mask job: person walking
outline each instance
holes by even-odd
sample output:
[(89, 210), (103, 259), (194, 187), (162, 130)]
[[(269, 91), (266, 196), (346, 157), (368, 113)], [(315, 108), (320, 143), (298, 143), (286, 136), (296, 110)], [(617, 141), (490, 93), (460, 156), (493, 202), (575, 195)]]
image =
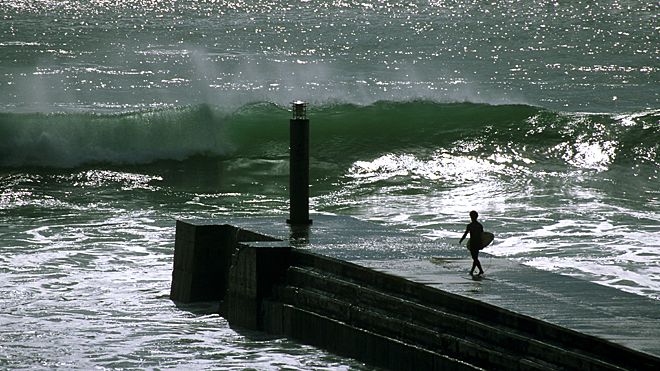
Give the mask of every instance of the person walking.
[(472, 267), (469, 274), (473, 276), (475, 268), (479, 269), (478, 275), (482, 275), (484, 272), (482, 268), (481, 264), (478, 258), (479, 251), (482, 246), (482, 235), (484, 230), (482, 224), (477, 221), (478, 216), (478, 212), (473, 210), (469, 214), (472, 222), (467, 225), (465, 232), (459, 242), (460, 245), (469, 233), (470, 236), (468, 248), (471, 254), (473, 261)]

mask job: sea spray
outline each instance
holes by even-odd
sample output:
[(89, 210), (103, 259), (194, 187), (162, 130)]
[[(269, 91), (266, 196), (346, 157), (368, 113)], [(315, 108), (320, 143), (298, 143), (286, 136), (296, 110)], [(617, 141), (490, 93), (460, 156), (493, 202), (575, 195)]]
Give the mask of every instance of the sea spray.
[(200, 154), (220, 155), (228, 152), (232, 149), (223, 136), (223, 121), (210, 107), (202, 105), (195, 107), (183, 107), (178, 109), (146, 111), (118, 114), (98, 114), (92, 113), (14, 114), (8, 113), (0, 114), (0, 131), (2, 135), (0, 141), (0, 165), (13, 167), (34, 166), (74, 167), (82, 164), (97, 163), (129, 164), (146, 163), (161, 159), (181, 159)]

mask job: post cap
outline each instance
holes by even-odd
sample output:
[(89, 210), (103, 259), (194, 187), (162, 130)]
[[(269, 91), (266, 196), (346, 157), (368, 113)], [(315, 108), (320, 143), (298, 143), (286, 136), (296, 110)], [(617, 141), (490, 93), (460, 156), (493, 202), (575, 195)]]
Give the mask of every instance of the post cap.
[(307, 111), (307, 103), (303, 101), (299, 100), (292, 102), (292, 107), (293, 119), (306, 119)]

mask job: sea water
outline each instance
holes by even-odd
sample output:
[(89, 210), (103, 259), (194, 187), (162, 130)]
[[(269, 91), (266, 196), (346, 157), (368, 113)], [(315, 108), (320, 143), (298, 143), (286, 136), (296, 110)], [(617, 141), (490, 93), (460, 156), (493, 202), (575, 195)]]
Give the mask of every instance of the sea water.
[(122, 368), (305, 369), (368, 368), (360, 363), (287, 340), (230, 329), (225, 320), (203, 306), (179, 307), (169, 300), (175, 219), (268, 216), (287, 218), (289, 101), (307, 100), (311, 129), (311, 202), (313, 211), (351, 216), (418, 233), (436, 241), (437, 250), (401, 252), (403, 257), (424, 259), (444, 249), (457, 249), (471, 209), (478, 210), (485, 228), (497, 235), (489, 253), (548, 270), (660, 300), (660, 138), (658, 2), (634, 1), (342, 1), (170, 0), (0, 1), (0, 368)]

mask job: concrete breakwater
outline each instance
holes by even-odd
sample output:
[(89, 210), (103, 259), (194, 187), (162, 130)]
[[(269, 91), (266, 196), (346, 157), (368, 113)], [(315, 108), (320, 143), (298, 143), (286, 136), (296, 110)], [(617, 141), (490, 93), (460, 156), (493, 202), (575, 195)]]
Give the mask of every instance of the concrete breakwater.
[(232, 225), (178, 221), (177, 226), (171, 299), (186, 302), (206, 300), (222, 301), (221, 312), (232, 326), (253, 329), (285, 336), (381, 367), (398, 370), (481, 369), (582, 369), (587, 370), (616, 369), (659, 370), (660, 360), (655, 356), (479, 301), (341, 260), (295, 248), (286, 240)]

